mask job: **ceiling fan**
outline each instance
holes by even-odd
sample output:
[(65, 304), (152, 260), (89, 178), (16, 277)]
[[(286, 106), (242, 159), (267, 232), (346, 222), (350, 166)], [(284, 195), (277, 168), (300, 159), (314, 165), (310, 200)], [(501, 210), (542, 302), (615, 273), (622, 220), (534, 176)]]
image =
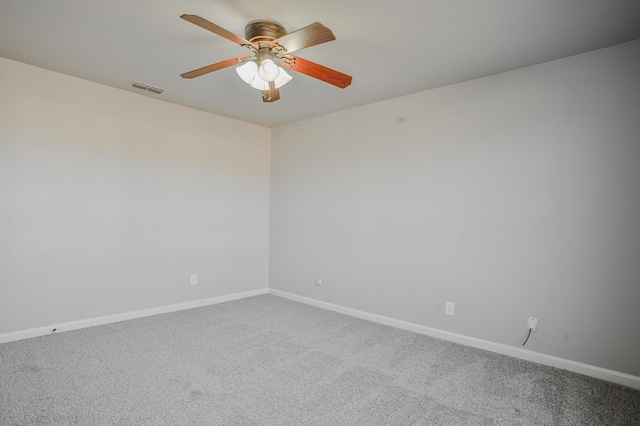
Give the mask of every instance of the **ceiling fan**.
[(243, 64), (236, 68), (237, 73), (244, 81), (262, 92), (263, 102), (273, 102), (280, 99), (279, 88), (292, 79), (283, 67), (288, 68), (341, 88), (345, 88), (351, 84), (352, 77), (334, 70), (291, 54), (292, 52), (336, 39), (330, 29), (318, 22), (312, 24), (288, 34), (281, 25), (270, 21), (253, 21), (245, 26), (245, 38), (240, 37), (225, 29), (197, 15), (182, 14), (181, 18), (251, 50), (253, 55), (240, 56), (223, 61), (181, 74), (183, 78), (194, 78), (215, 71), (236, 65)]

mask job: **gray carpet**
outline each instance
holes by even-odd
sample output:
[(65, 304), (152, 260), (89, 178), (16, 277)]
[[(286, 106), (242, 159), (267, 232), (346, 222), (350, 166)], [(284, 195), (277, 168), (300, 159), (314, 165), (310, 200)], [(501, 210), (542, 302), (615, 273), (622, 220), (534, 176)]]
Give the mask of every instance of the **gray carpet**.
[(412, 425), (640, 425), (640, 391), (560, 370), (361, 320), (269, 295), (264, 295), (216, 305), (14, 342), (0, 345), (0, 425)]

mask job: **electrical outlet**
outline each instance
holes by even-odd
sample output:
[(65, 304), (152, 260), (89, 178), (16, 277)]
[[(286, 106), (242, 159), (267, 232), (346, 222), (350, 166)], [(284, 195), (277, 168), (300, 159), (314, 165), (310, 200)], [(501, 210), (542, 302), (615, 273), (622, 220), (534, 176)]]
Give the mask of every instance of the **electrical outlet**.
[(453, 316), (454, 314), (454, 302), (447, 301), (445, 305), (445, 314), (448, 315)]
[(534, 317), (529, 317), (527, 323), (527, 327), (529, 330), (530, 328), (532, 332), (536, 332), (538, 321), (538, 319)]
[(316, 279), (316, 285), (322, 285), (322, 280), (320, 279)]
[(197, 283), (198, 279), (197, 274), (191, 274), (190, 279), (190, 284), (193, 285), (197, 285)]

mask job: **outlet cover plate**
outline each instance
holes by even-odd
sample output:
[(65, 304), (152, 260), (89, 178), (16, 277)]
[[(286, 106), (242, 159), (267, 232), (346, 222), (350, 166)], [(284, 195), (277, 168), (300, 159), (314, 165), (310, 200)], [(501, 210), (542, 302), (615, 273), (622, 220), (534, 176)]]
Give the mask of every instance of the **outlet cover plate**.
[(445, 308), (445, 314), (447, 315), (454, 316), (454, 302), (446, 301)]
[(527, 328), (532, 330), (532, 332), (535, 332), (537, 328), (538, 320), (537, 318), (533, 317), (529, 317), (527, 323)]

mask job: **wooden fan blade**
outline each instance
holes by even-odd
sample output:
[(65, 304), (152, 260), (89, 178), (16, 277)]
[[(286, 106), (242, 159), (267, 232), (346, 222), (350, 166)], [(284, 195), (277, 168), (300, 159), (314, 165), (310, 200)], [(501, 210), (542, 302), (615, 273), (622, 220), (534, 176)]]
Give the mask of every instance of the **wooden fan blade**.
[(250, 42), (223, 28), (199, 16), (195, 15), (184, 14), (179, 17), (185, 20), (201, 27), (233, 42), (242, 46), (248, 47), (259, 48)]
[(250, 56), (241, 56), (239, 57), (233, 58), (210, 65), (194, 70), (181, 74), (181, 77), (190, 79), (225, 68), (238, 64)]
[(268, 89), (270, 90), (263, 90), (262, 93), (263, 102), (274, 102), (280, 99), (280, 96), (279, 89), (275, 88), (275, 84), (273, 81), (269, 83), (270, 88)]
[(312, 77), (341, 88), (346, 88), (352, 83), (352, 77), (324, 66), (318, 64), (292, 55), (288, 55), (283, 58), (282, 65)]
[(271, 47), (281, 46), (284, 50), (284, 53), (289, 53), (298, 50), (334, 40), (336, 39), (332, 31), (321, 23), (317, 22), (310, 25), (283, 36), (271, 42)]

